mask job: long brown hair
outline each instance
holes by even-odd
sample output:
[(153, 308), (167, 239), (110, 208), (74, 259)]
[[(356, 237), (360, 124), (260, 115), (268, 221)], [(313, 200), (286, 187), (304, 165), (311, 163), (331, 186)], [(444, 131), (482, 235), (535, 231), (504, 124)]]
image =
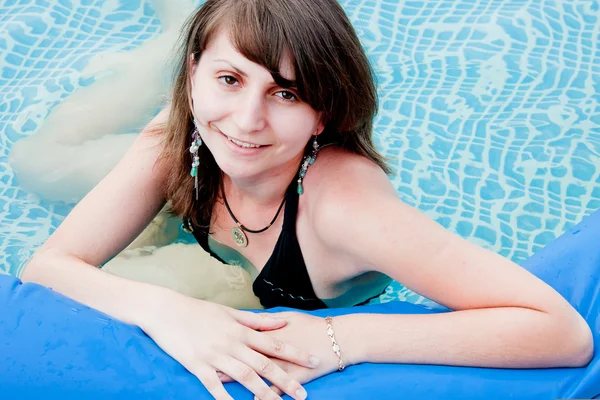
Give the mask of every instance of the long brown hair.
[(270, 72), (275, 82), (283, 88), (288, 88), (291, 83), (279, 74), (280, 61), (286, 52), (292, 57), (299, 98), (324, 115), (325, 128), (319, 139), (320, 143), (335, 141), (342, 148), (368, 158), (377, 164), (387, 173), (392, 173), (384, 159), (375, 148), (372, 141), (372, 127), (377, 108), (377, 96), (370, 65), (353, 28), (344, 11), (336, 0), (207, 0), (187, 21), (182, 32), (182, 41), (174, 83), (169, 117), (166, 127), (166, 141), (160, 161), (167, 164), (170, 172), (164, 189), (171, 204), (170, 213), (189, 219), (197, 227), (207, 230), (213, 206), (219, 192), (221, 181), (221, 171), (207, 147), (202, 145), (198, 152), (200, 163), (197, 174), (199, 184), (198, 201), (195, 197), (194, 180), (190, 173), (192, 159), (189, 152), (193, 122), (191, 110), (191, 58), (197, 63), (212, 36), (221, 28), (226, 28), (236, 49), (249, 60), (262, 66)]

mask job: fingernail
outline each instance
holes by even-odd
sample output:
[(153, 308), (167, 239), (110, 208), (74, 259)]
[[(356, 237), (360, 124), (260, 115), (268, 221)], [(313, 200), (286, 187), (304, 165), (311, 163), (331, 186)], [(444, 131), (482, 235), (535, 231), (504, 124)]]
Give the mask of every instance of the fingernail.
[(311, 356), (309, 360), (310, 364), (315, 367), (319, 365), (320, 363), (320, 359), (314, 356)]
[(305, 389), (301, 388), (297, 390), (296, 391), (295, 393), (298, 399), (302, 400), (306, 399), (307, 395), (307, 393)]

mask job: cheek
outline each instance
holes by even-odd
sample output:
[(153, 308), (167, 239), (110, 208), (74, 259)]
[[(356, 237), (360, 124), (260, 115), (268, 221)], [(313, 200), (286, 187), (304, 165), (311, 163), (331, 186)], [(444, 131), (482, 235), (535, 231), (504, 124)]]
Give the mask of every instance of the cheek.
[(229, 103), (223, 99), (223, 93), (218, 91), (211, 87), (210, 83), (199, 79), (195, 81), (195, 82), (192, 94), (194, 113), (200, 123), (205, 125), (209, 122), (216, 121), (222, 118), (227, 114), (228, 110), (227, 106)]
[(317, 120), (314, 111), (311, 109), (299, 109), (286, 112), (278, 111), (280, 112), (274, 114), (271, 123), (272, 128), (277, 132), (282, 141), (285, 141), (289, 143), (299, 143), (302, 147), (316, 132)]

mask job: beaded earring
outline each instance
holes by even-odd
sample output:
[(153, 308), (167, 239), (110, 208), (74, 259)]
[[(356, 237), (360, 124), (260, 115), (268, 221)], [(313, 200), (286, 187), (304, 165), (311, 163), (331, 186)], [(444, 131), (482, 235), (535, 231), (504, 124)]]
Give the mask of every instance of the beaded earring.
[(196, 120), (194, 120), (194, 128), (191, 135), (192, 137), (191, 145), (189, 150), (192, 155), (192, 167), (190, 173), (191, 176), (194, 177), (195, 184), (194, 185), (196, 196), (196, 200), (198, 200), (198, 169), (199, 163), (198, 150), (202, 143), (198, 129), (198, 124)]
[(313, 150), (311, 154), (305, 156), (301, 165), (297, 182), (298, 183), (297, 190), (298, 195), (304, 194), (304, 189), (302, 183), (303, 179), (306, 175), (307, 170), (310, 165), (314, 164), (315, 161), (320, 148), (317, 141), (317, 135), (314, 135), (313, 144)]

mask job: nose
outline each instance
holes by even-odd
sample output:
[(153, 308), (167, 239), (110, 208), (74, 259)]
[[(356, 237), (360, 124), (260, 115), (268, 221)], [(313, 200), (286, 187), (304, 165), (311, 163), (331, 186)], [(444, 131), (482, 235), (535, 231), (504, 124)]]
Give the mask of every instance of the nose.
[(266, 109), (267, 105), (263, 94), (258, 91), (253, 91), (249, 90), (239, 96), (233, 116), (233, 121), (242, 134), (247, 134), (263, 130), (266, 125)]

